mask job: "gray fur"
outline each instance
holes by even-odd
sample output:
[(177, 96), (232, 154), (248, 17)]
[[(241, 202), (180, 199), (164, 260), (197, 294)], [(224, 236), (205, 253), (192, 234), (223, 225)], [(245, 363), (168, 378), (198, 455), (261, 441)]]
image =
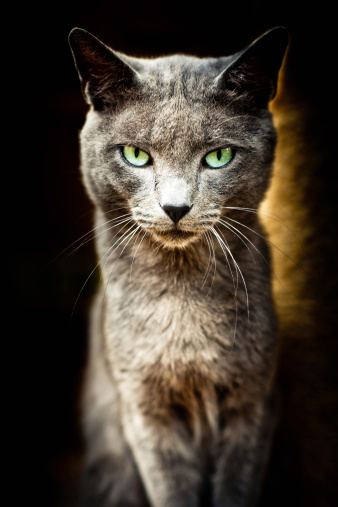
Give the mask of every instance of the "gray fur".
[[(84, 477), (84, 505), (103, 507), (118, 506), (187, 507), (208, 506), (241, 507), (254, 505), (258, 496), (274, 424), (273, 386), (277, 349), (275, 316), (270, 290), (270, 274), (267, 248), (256, 213), (231, 208), (257, 209), (268, 186), (276, 136), (267, 104), (275, 93), (277, 74), (287, 43), (285, 29), (278, 28), (265, 35), (247, 50), (231, 57), (202, 59), (180, 55), (147, 60), (128, 57), (113, 52), (85, 31), (76, 28), (71, 32), (70, 41), (86, 99), (91, 106), (81, 134), (81, 167), (84, 183), (95, 206), (96, 246), (102, 274), (102, 288), (93, 307), (90, 352), (84, 399), (84, 428), (88, 446), (86, 471)], [(234, 147), (235, 156), (227, 166), (219, 169), (208, 168), (203, 161), (207, 153), (226, 146)], [(120, 146), (137, 146), (151, 155), (151, 163), (144, 167), (134, 167), (122, 158)], [(163, 208), (167, 205), (192, 209), (175, 225)]]

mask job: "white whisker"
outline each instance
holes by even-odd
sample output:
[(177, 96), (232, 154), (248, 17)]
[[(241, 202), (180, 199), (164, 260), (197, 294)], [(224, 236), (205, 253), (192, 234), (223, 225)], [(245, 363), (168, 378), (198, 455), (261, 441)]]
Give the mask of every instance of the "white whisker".
[(208, 263), (205, 274), (204, 275), (201, 288), (203, 288), (209, 275), (211, 268), (213, 262), (214, 264), (214, 271), (212, 280), (207, 294), (206, 296), (207, 298), (211, 290), (216, 273), (216, 260), (214, 248), (212, 241), (212, 239), (209, 234), (210, 234), (208, 230), (207, 232), (204, 233), (208, 247), (209, 251), (209, 256)]
[[(133, 231), (129, 233), (136, 225), (134, 222), (122, 235), (118, 237), (118, 238), (114, 243), (108, 250), (105, 255), (109, 254), (108, 258), (106, 260), (104, 266), (103, 264), (102, 270), (106, 267), (107, 263), (115, 252), (128, 237), (129, 239), (130, 235), (135, 231)], [(124, 247), (119, 256), (117, 260), (119, 259), (125, 247)], [(113, 239), (121, 232), (119, 231), (114, 237)], [(137, 226), (136, 231), (141, 227)], [(131, 220), (130, 218), (129, 222), (129, 224)], [(128, 241), (127, 245), (130, 242)], [(117, 261), (115, 261), (114, 266), (116, 262)]]
[(246, 225), (240, 222), (229, 217), (225, 217), (232, 222), (236, 223), (241, 226), (249, 230), (261, 238), (269, 244), (275, 248), (281, 253), (284, 255), (291, 261), (296, 265), (298, 264), (287, 254), (276, 245), (269, 240), (264, 236)]
[(227, 251), (230, 252), (230, 247), (227, 241), (222, 232), (219, 228), (217, 228), (218, 232), (220, 235), (227, 248), (226, 252), (221, 244), (221, 246), (223, 253), (225, 256), (226, 260), (232, 279), (235, 293), (234, 298), (236, 300), (239, 281), (238, 274), (236, 266), (235, 265), (236, 273), (236, 283), (234, 276), (232, 268), (228, 258)]
[[(138, 226), (134, 223), (122, 236), (118, 241), (120, 241), (119, 242), (115, 249), (110, 254), (105, 264), (108, 262), (111, 257), (115, 252), (122, 244), (123, 242), (127, 241), (123, 247), (118, 257), (113, 264), (108, 278), (105, 287), (103, 295), (103, 299), (104, 301), (105, 294), (115, 267), (117, 263), (124, 251), (127, 246), (139, 229), (141, 229), (141, 226)], [(136, 227), (136, 229), (132, 230), (128, 235), (127, 232), (134, 227)], [(127, 234), (127, 236), (124, 235)]]
[[(239, 274), (242, 280), (244, 286), (246, 297), (247, 312), (248, 316), (248, 321), (250, 321), (249, 306), (249, 299), (247, 287), (243, 274), (238, 264), (234, 258), (232, 253), (227, 243), (222, 240), (220, 233), (215, 230), (216, 226), (214, 229), (210, 229), (217, 239), (221, 247), (223, 244), (226, 250), (229, 254), (231, 258), (236, 270), (237, 284), (237, 289), (238, 287), (238, 274)], [(236, 297), (237, 295), (237, 290), (236, 292)], [(222, 247), (223, 252), (224, 252), (223, 248)]]
[[(88, 242), (93, 240), (97, 237), (106, 232), (116, 227), (129, 220), (131, 219), (129, 218), (125, 218), (125, 219), (101, 231), (97, 234), (94, 235), (85, 241), (80, 244), (72, 253), (73, 253), (82, 246)], [(110, 220), (96, 227), (89, 232), (94, 232), (94, 231), (111, 223), (124, 217), (131, 216), (131, 212), (127, 214), (123, 215)]]
[[(94, 239), (101, 234), (111, 229), (109, 228), (105, 229), (98, 234), (93, 234), (98, 230), (106, 226), (111, 223), (124, 217), (131, 216), (131, 213), (127, 213), (127, 214), (114, 218), (103, 223), (91, 229), (91, 230), (84, 234), (68, 246), (57, 255), (48, 265), (50, 265), (55, 262), (62, 256), (66, 254), (70, 249), (82, 240), (82, 243), (72, 250), (67, 254), (66, 258), (72, 255), (79, 249), (86, 244)], [(91, 234), (93, 235), (88, 238)], [(120, 224), (116, 224), (116, 226), (118, 225)]]
[(252, 208), (238, 207), (226, 206), (221, 207), (225, 209), (241, 211), (245, 211), (246, 212), (264, 216), (269, 218), (277, 222), (287, 229), (293, 236), (299, 243), (299, 239), (293, 230), (277, 215), (265, 210), (265, 211), (257, 209)]
[[(141, 245), (141, 244), (147, 233), (147, 231), (145, 231), (137, 247), (132, 259), (130, 269), (130, 280), (131, 282), (131, 278), (134, 261), (136, 257), (136, 255)], [(137, 240), (141, 231), (141, 227), (138, 229), (140, 229), (138, 233), (137, 237), (135, 240), (135, 244)]]
[[(239, 237), (235, 230), (248, 241), (256, 251), (267, 266), (269, 266), (271, 273), (279, 284), (282, 289), (287, 293), (289, 293), (285, 287), (277, 276), (275, 272), (269, 262), (260, 251), (250, 240), (248, 237), (232, 224), (228, 223), (222, 219), (218, 220), (234, 234)], [(240, 225), (248, 229), (253, 232), (279, 250), (274, 244), (270, 242), (263, 236), (247, 226), (243, 224), (228, 217), (226, 217), (226, 220), (230, 220), (236, 222)], [(281, 252), (288, 257), (284, 252), (280, 250)], [(289, 259), (296, 264), (291, 258)], [(252, 253), (250, 249), (249, 250), (252, 256)], [(291, 300), (292, 302), (292, 297)]]
[[(108, 255), (110, 251), (119, 240), (120, 238), (108, 249), (108, 250), (101, 258), (97, 263), (88, 276), (85, 281), (81, 288), (79, 293), (74, 304), (71, 314), (71, 316), (73, 316), (77, 303), (84, 289), (84, 288), (93, 274), (100, 265), (104, 258)], [(131, 221), (133, 219), (129, 218), (122, 221), (123, 224), (127, 221)], [(120, 223), (113, 226), (121, 225), (121, 223)], [(109, 230), (114, 227), (106, 229)], [(117, 233), (114, 237), (116, 237)]]
[(249, 252), (251, 256), (254, 263), (256, 263), (256, 261), (251, 250), (243, 238), (244, 238), (254, 247), (256, 251), (260, 254), (260, 253), (256, 247), (241, 231), (231, 224), (227, 223), (224, 219), (219, 218), (217, 223), (221, 223), (223, 225), (231, 232), (237, 237), (238, 237), (245, 246)]
[[(235, 294), (234, 293), (235, 309), (235, 320), (233, 334), (233, 338), (232, 345), (230, 353), (231, 354), (233, 349), (236, 337), (237, 330), (238, 310), (237, 300), (238, 280), (238, 270), (241, 271), (238, 265), (234, 259), (230, 250), (230, 248), (226, 240), (219, 230), (219, 233), (212, 228), (209, 229), (215, 236), (225, 256), (233, 282)], [(228, 251), (233, 261), (235, 266), (237, 283), (235, 286), (235, 280), (231, 268), (226, 251)], [(248, 320), (249, 322), (249, 316), (248, 295), (246, 289), (247, 300), (247, 304)], [(243, 278), (244, 286), (246, 287), (245, 282)]]

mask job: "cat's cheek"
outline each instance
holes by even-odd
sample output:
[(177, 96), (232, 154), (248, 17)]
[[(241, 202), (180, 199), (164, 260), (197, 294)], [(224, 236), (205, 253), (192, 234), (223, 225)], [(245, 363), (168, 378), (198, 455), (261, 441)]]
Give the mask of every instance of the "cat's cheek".
[(236, 178), (234, 174), (221, 172), (216, 170), (207, 170), (201, 182), (200, 191), (209, 193), (207, 194), (213, 197), (217, 200), (221, 201), (226, 197), (232, 195), (236, 189)]
[(144, 178), (141, 173), (141, 171), (138, 175), (136, 171), (126, 168), (114, 167), (110, 174), (110, 180), (112, 185), (117, 188), (127, 196), (131, 197), (140, 191), (145, 185)]

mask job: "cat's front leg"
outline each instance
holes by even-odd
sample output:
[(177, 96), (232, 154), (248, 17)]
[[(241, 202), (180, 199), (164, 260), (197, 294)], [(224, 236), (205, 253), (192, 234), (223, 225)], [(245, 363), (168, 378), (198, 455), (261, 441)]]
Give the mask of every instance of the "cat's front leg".
[(145, 413), (137, 404), (131, 404), (125, 408), (124, 421), (124, 427), (127, 440), (132, 451), (152, 507), (197, 507), (202, 478), (198, 459), (192, 445), (187, 440), (186, 436), (177, 431), (172, 420), (161, 420)]
[(109, 372), (104, 354), (101, 319), (102, 309), (102, 300), (99, 294), (92, 309), (89, 355), (83, 392), (82, 409), (83, 426), (86, 443), (86, 456), (81, 481), (80, 503), (81, 507), (149, 507), (142, 483), (130, 449), (125, 439), (121, 423), (119, 394), (115, 381)]
[(276, 420), (276, 406), (275, 399), (271, 398), (244, 413), (240, 414), (228, 421), (219, 443), (216, 470), (214, 479), (215, 507), (254, 507), (257, 503), (260, 493), (267, 462)]

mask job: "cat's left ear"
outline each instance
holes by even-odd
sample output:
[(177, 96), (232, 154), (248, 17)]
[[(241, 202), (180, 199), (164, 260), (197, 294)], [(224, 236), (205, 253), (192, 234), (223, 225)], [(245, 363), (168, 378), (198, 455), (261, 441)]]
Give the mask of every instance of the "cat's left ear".
[(234, 55), (234, 59), (231, 63), (216, 79), (216, 85), (218, 89), (227, 90), (231, 91), (238, 99), (242, 99), (259, 107), (267, 107), (269, 101), (275, 96), (277, 89), (277, 82), (279, 70), (282, 64), (284, 56), (288, 43), (288, 31), (283, 27), (277, 27), (267, 32), (253, 43), (246, 49), (238, 54)]

